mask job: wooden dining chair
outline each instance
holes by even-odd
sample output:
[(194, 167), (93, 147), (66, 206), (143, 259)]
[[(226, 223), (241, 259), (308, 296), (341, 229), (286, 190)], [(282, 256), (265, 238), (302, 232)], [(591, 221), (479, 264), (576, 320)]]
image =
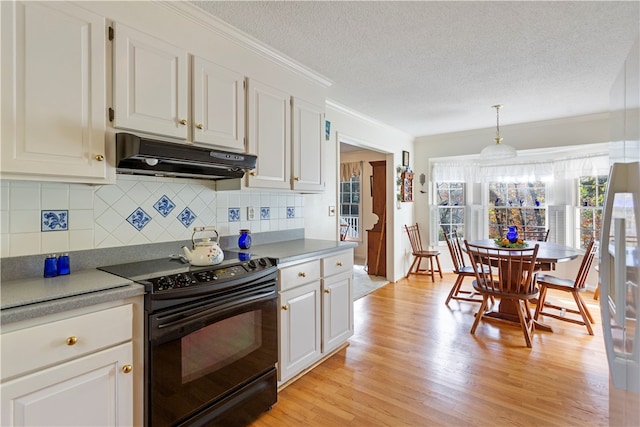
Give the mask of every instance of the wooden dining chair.
[[(415, 225), (405, 226), (410, 242), (414, 259), (407, 273), (406, 278), (409, 278), (410, 275), (429, 275), (432, 281), (435, 281), (435, 273), (437, 272), (441, 278), (443, 277), (439, 258), (440, 252), (435, 250), (425, 250), (423, 247), (418, 224), (416, 223)], [(428, 263), (428, 268), (421, 268), (421, 263), (425, 258)]]
[(484, 297), (470, 332), (474, 335), (479, 322), (483, 318), (490, 297), (512, 300), (516, 303), (517, 314), (527, 347), (532, 348), (532, 335), (535, 328), (535, 323), (529, 305), (529, 300), (537, 298), (539, 294), (535, 278), (535, 269), (537, 254), (539, 247), (538, 243), (533, 247), (517, 249), (498, 249), (494, 247), (487, 247), (470, 244), (465, 240), (466, 248), (473, 264), (490, 266), (493, 268), (483, 269), (475, 269), (476, 279), (473, 283), (473, 288)]
[(540, 228), (530, 229), (525, 228), (525, 229), (522, 233), (523, 240), (544, 242), (548, 241), (550, 229), (544, 229)]
[[(460, 240), (455, 229), (448, 232), (443, 225), (443, 233), (450, 253), (454, 268), (453, 271), (457, 276), (456, 280), (449, 293), (444, 303), (448, 305), (451, 299), (472, 302), (481, 302), (483, 298), (474, 290), (470, 290), (462, 289), (462, 284), (465, 278), (469, 277), (474, 278), (475, 276), (474, 266), (466, 264)], [(485, 266), (483, 268), (489, 268)]]
[[(536, 321), (540, 315), (551, 317), (560, 320), (586, 326), (589, 335), (594, 335), (591, 325), (594, 320), (585, 303), (580, 294), (582, 292), (586, 290), (586, 280), (590, 269), (598, 249), (593, 239), (588, 245), (581, 264), (575, 279), (567, 279), (545, 274), (538, 275), (537, 282), (540, 288), (540, 295), (534, 316)], [(571, 293), (577, 308), (563, 306), (546, 302), (547, 292), (550, 289)], [(570, 313), (576, 315), (580, 315), (581, 320), (573, 317), (566, 317), (566, 313)]]

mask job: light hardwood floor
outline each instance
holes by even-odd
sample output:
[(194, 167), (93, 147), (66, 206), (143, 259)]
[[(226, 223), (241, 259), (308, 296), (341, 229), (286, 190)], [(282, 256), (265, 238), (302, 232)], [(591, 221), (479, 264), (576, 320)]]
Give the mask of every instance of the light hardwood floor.
[[(474, 336), (469, 333), (478, 304), (452, 301), (449, 308), (443, 303), (455, 278), (454, 274), (445, 274), (444, 279), (412, 278), (389, 284), (355, 302), (355, 334), (350, 340), (350, 345), (280, 392), (277, 404), (253, 423), (253, 427), (272, 426), (461, 426), (608, 426), (608, 398), (609, 380), (598, 306), (589, 292), (583, 296), (596, 320), (593, 337), (587, 334), (586, 328), (554, 319), (543, 319), (555, 332), (534, 332), (532, 349), (526, 348), (520, 327), (488, 321), (481, 322)], [(553, 294), (551, 300), (566, 296)]]

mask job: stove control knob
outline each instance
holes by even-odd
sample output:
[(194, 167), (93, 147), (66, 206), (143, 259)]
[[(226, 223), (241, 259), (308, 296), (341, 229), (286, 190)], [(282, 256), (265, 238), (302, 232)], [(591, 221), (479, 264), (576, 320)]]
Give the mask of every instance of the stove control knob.
[(165, 290), (169, 289), (173, 286), (173, 282), (172, 281), (169, 277), (164, 276), (159, 278), (157, 283), (158, 285), (158, 290)]
[(261, 258), (260, 260), (259, 258), (259, 263), (262, 267), (266, 267), (267, 265), (267, 260), (263, 258)]
[(257, 267), (257, 266), (254, 260), (250, 260), (248, 263), (249, 268), (254, 269)]
[(190, 280), (188, 276), (184, 274), (181, 273), (176, 275), (175, 280), (179, 288), (180, 287), (184, 287), (189, 286), (190, 282)]

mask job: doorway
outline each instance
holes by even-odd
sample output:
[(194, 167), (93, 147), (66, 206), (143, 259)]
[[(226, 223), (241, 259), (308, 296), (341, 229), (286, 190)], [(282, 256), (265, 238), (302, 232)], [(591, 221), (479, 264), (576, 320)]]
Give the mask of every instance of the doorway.
[[(354, 300), (370, 293), (389, 282), (385, 275), (378, 276), (369, 271), (368, 264), (368, 247), (369, 243), (368, 232), (380, 219), (373, 212), (373, 168), (370, 162), (385, 161), (388, 154), (370, 149), (361, 142), (339, 135), (339, 159), (338, 163), (341, 167), (339, 172), (338, 207), (338, 223), (339, 231), (344, 229), (344, 224), (348, 224), (349, 228), (345, 236), (345, 240), (358, 242), (358, 246), (354, 248)], [(381, 178), (378, 183), (382, 186), (382, 202), (384, 205), (385, 179)], [(345, 197), (346, 192), (354, 189), (353, 181), (357, 181), (357, 191), (353, 191)], [(351, 179), (354, 169), (358, 169), (358, 179)], [(354, 202), (354, 193), (356, 197), (357, 203)]]

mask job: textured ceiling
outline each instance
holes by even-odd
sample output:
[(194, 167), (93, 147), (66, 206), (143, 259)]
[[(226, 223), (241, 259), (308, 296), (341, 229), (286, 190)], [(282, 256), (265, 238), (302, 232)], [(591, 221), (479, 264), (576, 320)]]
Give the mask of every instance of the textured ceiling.
[(640, 1), (561, 2), (540, 2), (374, 1), (193, 1), (196, 5), (258, 40), (333, 81), (328, 90), (328, 99), (415, 136), (429, 135), (496, 126), (494, 104), (504, 104), (499, 120), (504, 125), (606, 112), (609, 107), (609, 91), (636, 37), (640, 23)]

